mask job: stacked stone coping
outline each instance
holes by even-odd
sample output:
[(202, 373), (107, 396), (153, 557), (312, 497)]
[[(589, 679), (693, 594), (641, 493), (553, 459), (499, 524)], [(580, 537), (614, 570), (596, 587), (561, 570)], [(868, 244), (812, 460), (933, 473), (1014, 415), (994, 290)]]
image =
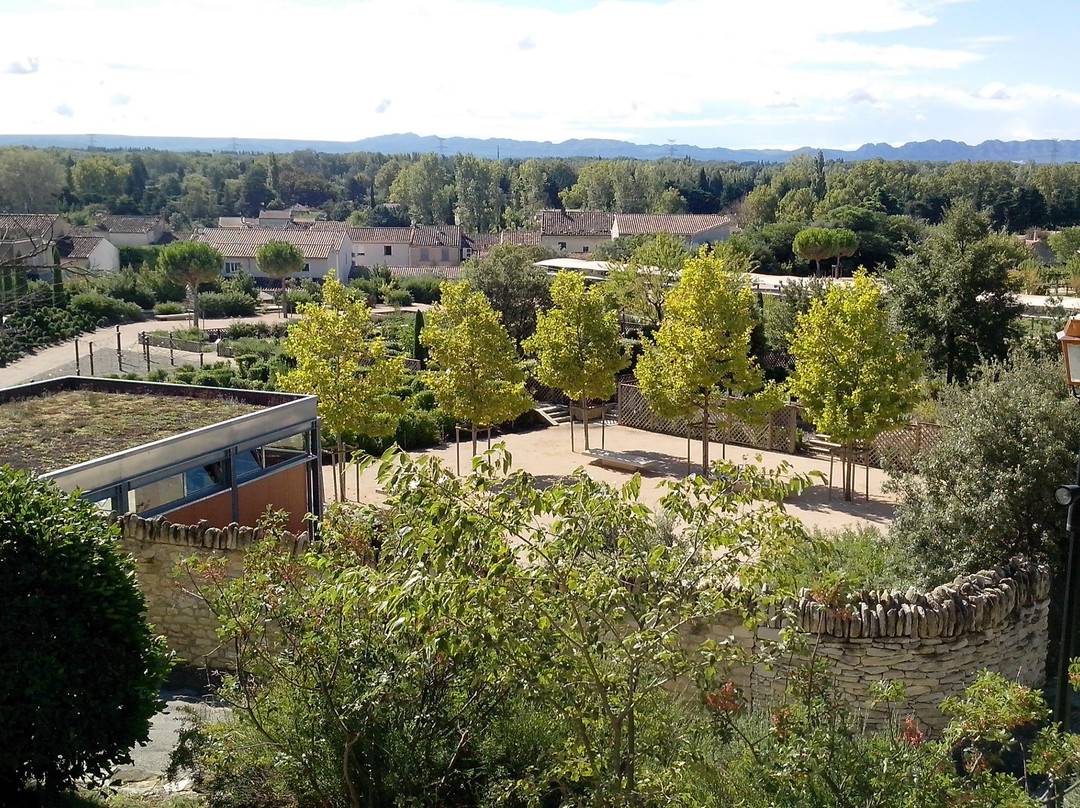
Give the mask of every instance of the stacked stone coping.
[[(891, 678), (904, 684), (909, 697), (906, 709), (933, 731), (946, 723), (938, 707), (945, 696), (959, 696), (981, 670), (990, 669), (1029, 686), (1040, 687), (1044, 681), (1051, 574), (1049, 568), (1016, 556), (997, 568), (960, 577), (929, 592), (888, 590), (861, 591), (844, 605), (822, 603), (812, 590), (804, 590), (763, 625), (745, 627), (735, 614), (720, 614), (707, 625), (696, 626), (691, 634), (731, 643), (753, 654), (768, 650), (785, 626), (805, 634), (807, 652), (830, 661), (838, 696), (856, 707), (866, 707), (871, 683)], [(263, 530), (232, 524), (219, 530), (203, 521), (195, 525), (176, 525), (161, 517), (146, 519), (129, 514), (112, 516), (120, 528), (122, 545), (136, 558), (138, 580), (147, 600), (149, 621), (165, 635), (177, 657), (191, 664), (230, 667), (233, 662), (230, 650), (221, 646), (216, 634), (218, 622), (204, 602), (182, 585), (173, 572), (179, 562), (192, 555), (226, 558), (226, 576), (239, 577), (247, 550), (264, 536)], [(751, 702), (775, 700), (784, 689), (785, 665), (768, 668), (760, 663), (736, 666), (730, 678)], [(302, 553), (309, 543), (308, 534), (282, 533), (285, 552)]]
[[(147, 603), (147, 619), (166, 639), (177, 660), (195, 666), (231, 668), (235, 666), (235, 658), (229, 646), (223, 646), (217, 635), (219, 620), (209, 607), (194, 591), (190, 581), (176, 575), (175, 571), (182, 561), (192, 556), (226, 559), (225, 574), (230, 580), (242, 576), (244, 559), (249, 549), (265, 535), (263, 530), (233, 523), (223, 528), (211, 527), (204, 519), (195, 525), (173, 524), (164, 517), (145, 519), (133, 514), (112, 514), (110, 518), (120, 528), (120, 543), (136, 560), (136, 579)], [(286, 552), (301, 553), (308, 547), (309, 537), (306, 532), (297, 535), (282, 530), (279, 534)]]
[[(995, 568), (956, 578), (953, 582), (939, 586), (928, 593), (921, 593), (912, 587), (903, 592), (896, 590), (877, 590), (857, 592), (848, 605), (834, 606), (822, 602), (809, 590), (801, 590), (799, 601), (787, 604), (794, 607), (795, 627), (804, 633), (842, 639), (871, 638), (952, 638), (971, 632), (985, 631), (1001, 626), (1021, 607), (1030, 607), (1049, 600), (1052, 575), (1048, 566), (1036, 564), (1022, 557), (1013, 557), (1008, 563)], [(774, 627), (780, 627), (783, 618), (775, 617), (769, 623)]]
[[(223, 528), (210, 527), (208, 520), (201, 520), (195, 525), (173, 524), (162, 515), (148, 520), (133, 513), (122, 514), (112, 513), (109, 518), (119, 526), (122, 540), (165, 544), (201, 550), (236, 551), (245, 552), (266, 535), (262, 528), (242, 526), (234, 522)], [(302, 553), (308, 545), (309, 535), (306, 531), (298, 535), (283, 530), (278, 533), (291, 553)]]

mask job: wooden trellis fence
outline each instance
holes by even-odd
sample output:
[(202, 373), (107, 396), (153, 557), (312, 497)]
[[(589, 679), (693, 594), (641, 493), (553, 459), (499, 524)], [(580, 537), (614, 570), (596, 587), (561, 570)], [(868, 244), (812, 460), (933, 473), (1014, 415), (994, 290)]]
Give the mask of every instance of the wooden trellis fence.
[(905, 471), (913, 471), (916, 456), (934, 445), (940, 438), (942, 425), (919, 422), (913, 422), (904, 428), (883, 433), (870, 446), (870, 460), (872, 465), (884, 468), (893, 468)]
[[(795, 444), (797, 407), (788, 405), (780, 410), (771, 414), (764, 424), (754, 425), (733, 419), (725, 419), (710, 425), (711, 441), (744, 445), (773, 451), (794, 452)], [(682, 437), (687, 436), (687, 420), (680, 418), (661, 418), (651, 411), (637, 385), (623, 383), (618, 386), (618, 424), (630, 427)], [(699, 425), (691, 425), (691, 436), (700, 439), (701, 430)]]

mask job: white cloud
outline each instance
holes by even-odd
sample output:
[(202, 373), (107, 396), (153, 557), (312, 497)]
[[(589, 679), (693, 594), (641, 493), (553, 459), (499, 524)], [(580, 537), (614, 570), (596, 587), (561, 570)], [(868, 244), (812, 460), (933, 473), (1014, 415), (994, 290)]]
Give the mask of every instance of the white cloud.
[[(944, 99), (966, 107), (1025, 103), (1015, 87), (1007, 87), (1008, 99), (982, 96), (991, 81), (961, 87), (955, 77), (981, 59), (981, 48), (936, 48), (919, 45), (919, 32), (933, 25), (940, 3), (923, 0), (819, 0), (813, 3), (767, 0), (750, 3), (678, 0), (663, 5), (617, 0), (561, 12), (465, 0), (367, 0), (331, 7), (290, 0), (164, 0), (119, 10), (84, 0), (52, 0), (29, 13), (0, 12), (0, 29), (19, 30), (21, 52), (39, 54), (31, 80), (0, 71), (0, 93), (19, 116), (5, 116), (0, 126), (10, 132), (57, 131), (58, 123), (73, 131), (350, 140), (390, 132), (561, 140), (570, 138), (749, 124), (784, 126), (837, 120), (846, 104), (876, 115), (893, 103)], [(53, 110), (70, 97), (79, 99), (79, 117), (69, 123), (58, 121)], [(0, 51), (0, 65), (30, 64), (24, 57)]]

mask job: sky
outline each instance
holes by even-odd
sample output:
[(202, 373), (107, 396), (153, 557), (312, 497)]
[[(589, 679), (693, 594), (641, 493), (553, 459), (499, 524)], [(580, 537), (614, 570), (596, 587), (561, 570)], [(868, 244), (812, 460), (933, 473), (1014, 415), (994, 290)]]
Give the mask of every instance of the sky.
[(647, 143), (709, 146), (853, 148), (863, 143), (950, 139), (976, 144), (988, 139), (1080, 138), (1080, 73), (1072, 63), (1080, 38), (1080, 3), (1065, 0), (610, 0), (0, 0), (0, 134), (106, 134), (350, 140), (390, 133), (552, 141), (596, 137)]

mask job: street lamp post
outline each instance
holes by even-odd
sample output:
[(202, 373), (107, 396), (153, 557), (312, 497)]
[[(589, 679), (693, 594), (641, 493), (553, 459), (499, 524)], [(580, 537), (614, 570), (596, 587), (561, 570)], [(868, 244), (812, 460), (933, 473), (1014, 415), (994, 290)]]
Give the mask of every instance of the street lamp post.
[[(1080, 554), (1077, 550), (1075, 538), (1078, 515), (1077, 507), (1080, 502), (1080, 454), (1078, 454), (1077, 477), (1075, 484), (1059, 486), (1055, 492), (1055, 498), (1058, 503), (1068, 508), (1066, 525), (1067, 539), (1064, 597), (1054, 710), (1054, 719), (1067, 731), (1070, 725), (1070, 703), (1069, 668), (1076, 631), (1077, 609), (1075, 590), (1080, 579)], [(1062, 350), (1067, 385), (1074, 396), (1080, 397), (1080, 319), (1075, 316), (1068, 319), (1063, 330), (1057, 334)]]

